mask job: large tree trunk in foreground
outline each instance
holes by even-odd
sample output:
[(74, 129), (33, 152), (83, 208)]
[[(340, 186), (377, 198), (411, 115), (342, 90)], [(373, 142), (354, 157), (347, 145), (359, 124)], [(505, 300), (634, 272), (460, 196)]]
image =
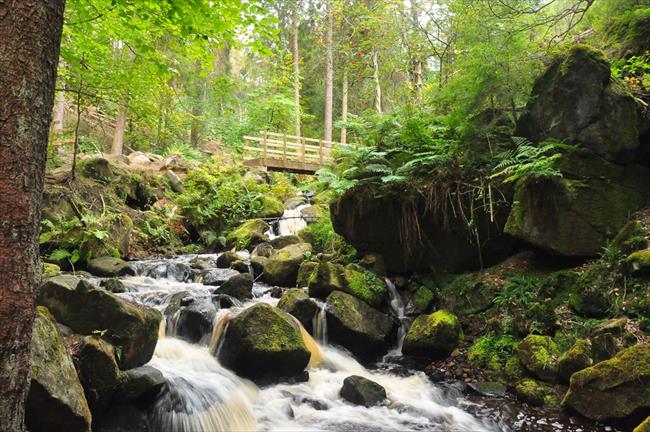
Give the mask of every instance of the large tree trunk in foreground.
[(326, 76), (324, 125), (324, 138), (327, 142), (332, 140), (333, 122), (333, 67), (333, 26), (332, 22), (333, 20), (331, 4), (331, 0), (328, 0), (326, 4)]
[(127, 110), (128, 96), (125, 96), (120, 104), (115, 126), (112, 143), (111, 150), (111, 155), (123, 155), (123, 150), (124, 138), (126, 126), (127, 118)]
[(41, 202), (48, 135), (52, 111), (65, 0), (2, 0), (0, 4), (0, 234), (0, 431), (24, 431), (24, 403), (28, 388), (29, 351), (34, 315), (34, 295), (41, 276), (38, 242)]
[(295, 136), (301, 136), (301, 115), (300, 92), (300, 64), (298, 38), (298, 1), (296, 0), (292, 8), (292, 45), (293, 67), (294, 105), (295, 103)]

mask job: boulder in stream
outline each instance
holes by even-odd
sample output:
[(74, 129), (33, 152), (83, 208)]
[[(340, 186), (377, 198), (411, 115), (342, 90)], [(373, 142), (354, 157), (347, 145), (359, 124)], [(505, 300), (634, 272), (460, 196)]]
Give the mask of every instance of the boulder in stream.
[(230, 268), (231, 264), (236, 261), (241, 260), (241, 258), (236, 252), (228, 251), (223, 253), (218, 256), (216, 262), (216, 266), (223, 269)]
[(194, 299), (190, 304), (181, 307), (177, 316), (174, 328), (177, 336), (193, 343), (199, 343), (201, 339), (212, 331), (213, 322), (216, 315), (216, 308), (211, 298)]
[(453, 314), (444, 310), (440, 310), (428, 315), (422, 315), (417, 317), (410, 328), (404, 341), (403, 354), (432, 358), (445, 358), (456, 348), (462, 336), (462, 331), (460, 323), (457, 317)]
[(300, 375), (308, 364), (311, 355), (305, 344), (298, 324), (292, 317), (279, 309), (264, 303), (259, 303), (243, 311), (231, 320), (228, 326), (219, 355), (219, 359), (223, 365), (231, 369), (240, 376), (252, 379), (275, 379)]
[(329, 341), (349, 349), (354, 355), (364, 359), (371, 359), (375, 356), (385, 351), (393, 340), (395, 323), (389, 316), (375, 309), (353, 296), (340, 291), (334, 291), (327, 297), (327, 313), (328, 335)]
[(380, 384), (360, 376), (354, 375), (346, 378), (340, 391), (340, 396), (347, 401), (356, 405), (361, 405), (369, 407), (381, 404), (387, 398), (386, 391)]
[(83, 388), (80, 382), (72, 360), (68, 352), (64, 341), (60, 334), (55, 321), (46, 308), (42, 307), (37, 307), (31, 344), (30, 375), (31, 383), (26, 403), (26, 413), (25, 417), (28, 429), (33, 432), (48, 432), (54, 430), (77, 432), (90, 431), (91, 423), (91, 415)]
[(271, 227), (261, 219), (254, 219), (245, 222), (227, 235), (226, 243), (229, 248), (236, 248), (240, 250), (253, 248), (260, 243), (268, 242), (269, 239), (266, 233)]
[(129, 370), (120, 374), (118, 386), (115, 395), (115, 399), (121, 403), (141, 402), (146, 403), (151, 401), (165, 389), (167, 383), (162, 373), (156, 368), (149, 366), (141, 366), (141, 367)]
[(543, 380), (549, 382), (556, 382), (558, 375), (558, 359), (560, 354), (559, 349), (551, 337), (538, 335), (529, 335), (521, 341), (517, 348), (517, 354), (521, 363), (530, 373)]
[(277, 307), (290, 314), (299, 320), (308, 332), (312, 333), (313, 324), (313, 320), (319, 308), (315, 301), (311, 299), (306, 291), (298, 288), (293, 288), (284, 292), (278, 303)]
[(76, 333), (87, 335), (99, 332), (100, 336), (119, 350), (118, 363), (121, 369), (128, 369), (143, 365), (151, 359), (156, 345), (160, 323), (162, 316), (157, 310), (145, 306), (132, 303), (76, 277), (64, 275), (49, 279), (41, 287), (37, 299), (37, 303), (48, 308), (57, 321), (69, 327)]
[(93, 259), (88, 262), (88, 271), (94, 275), (102, 277), (114, 277), (131, 275), (131, 276), (136, 274), (135, 268), (129, 263), (118, 258), (110, 257), (106, 256)]
[(235, 298), (241, 301), (244, 301), (252, 298), (253, 279), (251, 275), (247, 273), (243, 274), (238, 274), (230, 278), (214, 291), (215, 294), (225, 294)]
[(311, 250), (311, 245), (304, 243), (290, 245), (278, 250), (274, 250), (272, 254), (264, 264), (264, 272), (262, 278), (267, 284), (287, 287), (295, 287), (300, 266), (306, 259), (308, 254)]

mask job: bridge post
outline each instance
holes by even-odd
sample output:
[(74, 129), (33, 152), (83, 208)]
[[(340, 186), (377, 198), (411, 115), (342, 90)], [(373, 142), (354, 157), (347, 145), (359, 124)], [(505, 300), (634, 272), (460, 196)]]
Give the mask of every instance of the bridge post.
[(322, 138), (319, 142), (319, 154), (320, 164), (323, 165), (324, 163), (324, 155), (323, 142)]
[(287, 159), (287, 135), (285, 132), (283, 135), (283, 160), (286, 167)]
[(264, 162), (262, 162), (266, 165), (267, 154), (268, 150), (267, 141), (267, 132), (263, 132), (263, 158)]
[(302, 150), (301, 159), (303, 164), (307, 163), (306, 162), (306, 142), (303, 136), (300, 138), (301, 144), (301, 148), (302, 146), (301, 152)]

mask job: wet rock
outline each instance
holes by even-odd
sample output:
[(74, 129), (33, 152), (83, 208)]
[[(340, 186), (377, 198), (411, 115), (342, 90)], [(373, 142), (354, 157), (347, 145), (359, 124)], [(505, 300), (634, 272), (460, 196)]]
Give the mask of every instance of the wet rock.
[(230, 266), (230, 268), (240, 273), (244, 273), (248, 274), (250, 272), (250, 268), (248, 264), (244, 261), (242, 260), (238, 260), (233, 262)]
[(622, 84), (611, 77), (610, 66), (602, 52), (597, 51), (585, 46), (575, 46), (565, 55), (558, 57), (536, 82), (525, 112), (519, 120), (515, 134), (526, 137), (535, 142), (550, 140), (566, 143), (574, 143), (612, 162), (619, 163), (632, 163), (640, 152), (640, 137), (641, 127), (640, 106)]
[(162, 373), (153, 367), (149, 366), (143, 366), (122, 373), (119, 378), (119, 383), (115, 395), (115, 400), (121, 403), (133, 403), (137, 402), (146, 404), (153, 401), (164, 389), (167, 383)]
[(253, 279), (250, 274), (246, 273), (247, 274), (238, 274), (232, 277), (225, 282), (218, 288), (215, 290), (215, 294), (225, 294), (235, 298), (241, 301), (244, 301), (252, 298)]
[(288, 246), (279, 250), (275, 250), (264, 264), (264, 272), (262, 276), (263, 281), (271, 285), (287, 287), (295, 287), (299, 268), (302, 263), (306, 260), (306, 255), (311, 249), (310, 245), (303, 243)]
[(190, 262), (190, 266), (192, 269), (204, 271), (211, 269), (214, 266), (212, 261), (209, 259), (205, 258), (195, 257)]
[(515, 385), (515, 393), (518, 399), (532, 406), (543, 406), (549, 394), (549, 389), (547, 386), (532, 379), (524, 379)]
[(152, 431), (148, 418), (147, 413), (134, 405), (112, 404), (103, 419), (101, 424), (98, 429), (98, 432), (147, 432)]
[(392, 341), (393, 332), (395, 325), (394, 321), (388, 316), (373, 308), (355, 297), (340, 291), (334, 291), (327, 297), (327, 312), (328, 335), (329, 341), (349, 349), (354, 355), (364, 359), (370, 359), (374, 356), (385, 351), (387, 347)]
[(592, 353), (595, 363), (610, 359), (621, 350), (617, 343), (616, 339), (612, 333), (602, 333), (596, 335), (591, 338), (592, 346)]
[(75, 432), (80, 431), (90, 431), (91, 423), (91, 415), (83, 389), (76, 372), (73, 362), (59, 333), (55, 321), (46, 308), (38, 306), (33, 327), (33, 335), (31, 343), (30, 370), (31, 383), (26, 403), (26, 412), (25, 419), (29, 430), (34, 432), (60, 430)]
[(203, 273), (202, 278), (202, 284), (210, 286), (219, 286), (226, 282), (230, 278), (239, 274), (236, 270), (231, 269), (213, 269)]
[(87, 336), (76, 340), (72, 344), (72, 357), (92, 415), (93, 428), (98, 425), (110, 402), (118, 383), (118, 374), (119, 370), (115, 358), (113, 346), (96, 336)]
[(578, 339), (571, 348), (559, 357), (557, 369), (558, 369), (558, 374), (563, 383), (568, 383), (569, 382), (571, 375), (592, 365), (593, 361), (591, 351), (591, 344), (589, 340), (583, 339)]
[(459, 342), (462, 335), (462, 331), (460, 323), (456, 316), (444, 310), (440, 310), (428, 315), (422, 315), (416, 318), (408, 332), (404, 341), (403, 353), (407, 355), (420, 356), (430, 358), (445, 358), (455, 349)]
[(308, 286), (309, 280), (310, 277), (316, 268), (318, 267), (319, 263), (314, 261), (306, 261), (301, 264), (298, 272), (296, 284), (297, 288), (304, 288)]
[(231, 369), (241, 376), (253, 379), (261, 379), (265, 377), (284, 377), (296, 375), (303, 372), (309, 361), (311, 355), (304, 342), (298, 324), (286, 313), (267, 304), (259, 303), (245, 310), (230, 321), (222, 347), (219, 353), (219, 358), (223, 365)]
[(309, 224), (316, 222), (323, 214), (324, 212), (321, 206), (311, 205), (300, 210), (301, 217)]
[(285, 235), (287, 236), (282, 236), (274, 238), (270, 241), (270, 245), (275, 249), (281, 249), (287, 246), (296, 244), (303, 243), (303, 241), (299, 236), (295, 235)]
[(612, 418), (625, 418), (639, 409), (646, 409), (650, 407), (650, 345), (642, 344), (625, 349), (609, 360), (598, 363), (593, 366), (573, 374), (571, 377), (569, 389), (561, 404), (571, 407), (583, 415), (591, 419), (600, 421)]
[(227, 309), (233, 307), (239, 307), (243, 304), (240, 301), (233, 297), (223, 294), (217, 294), (212, 297), (212, 302), (216, 305), (218, 309)]
[(506, 388), (503, 384), (496, 382), (486, 382), (480, 382), (468, 383), (468, 387), (478, 394), (487, 397), (496, 397), (500, 398), (506, 396)]
[(70, 276), (60, 276), (47, 280), (41, 287), (37, 299), (37, 303), (48, 308), (57, 321), (69, 327), (79, 334), (89, 335), (96, 331), (103, 331), (101, 337), (116, 347), (121, 347), (122, 356), (117, 360), (121, 369), (127, 369), (143, 365), (151, 359), (157, 341), (160, 322), (162, 318), (160, 312), (148, 307), (134, 304), (102, 289), (92, 286), (86, 281)]
[(517, 348), (518, 357), (521, 363), (530, 373), (543, 380), (549, 382), (553, 382), (557, 379), (559, 350), (554, 341), (549, 336), (529, 335), (521, 342)]
[(101, 257), (90, 260), (88, 264), (88, 270), (94, 275), (102, 277), (113, 277), (135, 275), (136, 271), (132, 265), (120, 259), (111, 257)]
[(269, 225), (261, 219), (255, 219), (246, 222), (230, 233), (227, 237), (226, 242), (228, 248), (237, 248), (238, 250), (251, 249), (260, 243), (269, 242), (269, 238), (265, 233), (270, 229)]
[(337, 290), (345, 292), (354, 296), (376, 308), (380, 307), (386, 295), (386, 286), (384, 280), (379, 277), (375, 274), (358, 266), (350, 265), (344, 267), (338, 264), (323, 261), (319, 263), (315, 270), (313, 270), (307, 281), (310, 296), (318, 298), (325, 299), (332, 292)]
[(384, 387), (377, 383), (364, 377), (354, 375), (346, 378), (340, 391), (340, 396), (347, 401), (356, 405), (361, 405), (369, 407), (381, 404), (387, 397)]
[(307, 201), (305, 197), (299, 196), (298, 197), (294, 197), (287, 199), (284, 203), (284, 208), (288, 210), (293, 210), (302, 205), (307, 204)]
[(192, 343), (199, 343), (201, 339), (212, 331), (212, 327), (216, 313), (216, 309), (211, 300), (202, 299), (201, 301), (195, 301), (187, 306), (181, 308), (179, 312), (175, 327), (175, 332), (177, 336), (186, 340)]
[(306, 278), (307, 285), (309, 290), (309, 296), (322, 299), (326, 299), (333, 291), (345, 291), (344, 267), (338, 264), (327, 262), (321, 262), (317, 263), (309, 263), (308, 267), (303, 263), (305, 273), (310, 267), (313, 271)]
[(309, 296), (303, 289), (293, 288), (285, 291), (278, 303), (277, 307), (290, 314), (299, 320), (308, 332), (312, 333), (313, 320), (319, 308), (319, 307)]
[(241, 258), (236, 252), (228, 251), (221, 254), (217, 257), (216, 263), (217, 267), (223, 269), (230, 268), (233, 262), (241, 260)]
[(181, 282), (187, 282), (193, 280), (194, 274), (191, 267), (185, 263), (175, 262), (163, 262), (145, 269), (142, 273), (145, 276), (157, 279), (165, 279), (163, 278), (172, 279)]
[(115, 278), (110, 279), (102, 280), (99, 285), (108, 291), (115, 294), (128, 292), (125, 286), (119, 279)]

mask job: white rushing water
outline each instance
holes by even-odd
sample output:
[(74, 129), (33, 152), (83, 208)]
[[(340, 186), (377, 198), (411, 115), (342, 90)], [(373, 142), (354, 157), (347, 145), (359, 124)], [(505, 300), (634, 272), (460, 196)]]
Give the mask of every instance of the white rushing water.
[(277, 226), (266, 232), (270, 239), (272, 239), (283, 236), (296, 235), (307, 226), (307, 222), (303, 218), (301, 212), (304, 209), (310, 206), (310, 204), (303, 204), (293, 209), (286, 209), (277, 223)]
[[(160, 370), (168, 381), (170, 390), (163, 394), (148, 413), (154, 430), (175, 431), (351, 431), (409, 431), (474, 432), (503, 430), (486, 420), (480, 420), (461, 409), (468, 401), (450, 399), (421, 372), (397, 375), (384, 370), (368, 370), (349, 354), (326, 344), (327, 330), (324, 305), (314, 317), (319, 356), (318, 361), (312, 358), (308, 382), (293, 384), (279, 384), (260, 389), (253, 383), (237, 376), (220, 365), (215, 355), (227, 328), (229, 319), (245, 308), (262, 301), (275, 305), (278, 301), (268, 294), (270, 287), (256, 283), (254, 291), (256, 298), (242, 305), (216, 310), (211, 331), (196, 344), (191, 344), (175, 337), (174, 314), (168, 316), (165, 337), (160, 338), (150, 365)], [(175, 294), (184, 292), (196, 302), (209, 302), (214, 288), (185, 279), (185, 267), (192, 257), (180, 257), (165, 263), (174, 270), (163, 269), (160, 262), (142, 262), (137, 264), (140, 273), (164, 277), (139, 276), (122, 279), (130, 291), (122, 295), (164, 311)], [(350, 404), (338, 396), (344, 379), (351, 375), (362, 375), (385, 386), (388, 399), (383, 405), (369, 408)], [(209, 262), (214, 262), (216, 254), (198, 257)], [(404, 310), (401, 300), (394, 305), (395, 311)]]

